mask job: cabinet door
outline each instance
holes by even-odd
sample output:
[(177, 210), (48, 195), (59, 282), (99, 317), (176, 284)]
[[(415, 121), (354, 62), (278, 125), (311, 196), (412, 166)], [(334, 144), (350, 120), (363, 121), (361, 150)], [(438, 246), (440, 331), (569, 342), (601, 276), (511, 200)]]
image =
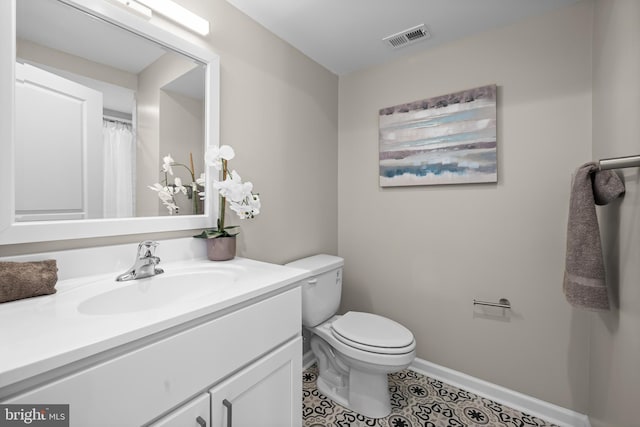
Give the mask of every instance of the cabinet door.
[(216, 427), (299, 427), (302, 423), (302, 338), (298, 337), (255, 362), (210, 390), (211, 398), (211, 426)]
[(149, 426), (150, 427), (210, 427), (210, 422), (209, 416), (210, 414), (210, 402), (209, 395), (203, 394), (175, 410)]

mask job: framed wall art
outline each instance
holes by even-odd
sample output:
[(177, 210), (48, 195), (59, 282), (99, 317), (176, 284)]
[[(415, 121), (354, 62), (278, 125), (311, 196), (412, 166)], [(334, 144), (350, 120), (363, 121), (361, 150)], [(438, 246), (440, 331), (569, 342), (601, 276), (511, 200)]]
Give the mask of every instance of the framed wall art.
[(496, 85), (488, 85), (471, 89), (381, 109), (379, 113), (379, 167), (380, 183), (381, 187), (426, 185), (482, 183), (497, 182), (496, 119)]

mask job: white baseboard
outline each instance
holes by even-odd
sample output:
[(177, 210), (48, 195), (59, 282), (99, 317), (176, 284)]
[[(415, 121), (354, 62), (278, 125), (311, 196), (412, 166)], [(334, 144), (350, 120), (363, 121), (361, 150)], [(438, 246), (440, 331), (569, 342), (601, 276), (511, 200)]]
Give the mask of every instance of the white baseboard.
[[(408, 368), (419, 373), (492, 400), (514, 409), (540, 418), (562, 427), (591, 427), (588, 416), (550, 403), (471, 376), (421, 359), (416, 358)], [(303, 356), (303, 364), (304, 370), (313, 365), (316, 360), (312, 352), (308, 351)]]
[(585, 415), (521, 393), (506, 388), (430, 362), (416, 358), (409, 368), (417, 372), (470, 392), (487, 398), (520, 411), (548, 421), (562, 427), (591, 427), (588, 417)]

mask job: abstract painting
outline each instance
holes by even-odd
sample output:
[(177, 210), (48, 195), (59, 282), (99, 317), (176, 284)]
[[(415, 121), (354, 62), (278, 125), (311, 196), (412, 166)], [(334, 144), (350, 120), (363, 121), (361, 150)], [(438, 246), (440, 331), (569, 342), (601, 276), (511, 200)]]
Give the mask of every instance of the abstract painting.
[(379, 167), (380, 183), (381, 187), (396, 186), (429, 185), (497, 182), (496, 127), (496, 85), (489, 85), (414, 102), (381, 109), (379, 113)]

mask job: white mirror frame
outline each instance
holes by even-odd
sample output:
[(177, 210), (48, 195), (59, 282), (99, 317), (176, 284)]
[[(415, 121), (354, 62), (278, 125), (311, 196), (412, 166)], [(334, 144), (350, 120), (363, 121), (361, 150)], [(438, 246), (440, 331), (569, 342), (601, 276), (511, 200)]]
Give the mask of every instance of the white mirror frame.
[[(205, 215), (196, 215), (77, 220), (25, 222), (15, 222), (15, 190), (14, 159), (15, 111), (14, 106), (15, 92), (16, 28), (16, 0), (0, 0), (0, 185), (2, 197), (0, 205), (0, 245), (33, 242), (74, 239), (207, 228), (215, 225), (217, 216), (217, 197), (209, 197), (205, 203)], [(219, 105), (220, 71), (219, 56), (210, 50), (195, 44), (135, 15), (116, 5), (103, 0), (57, 0), (68, 4), (206, 64), (205, 131), (206, 147), (219, 145)], [(52, 191), (52, 185), (43, 178), (42, 191)], [(211, 170), (207, 170), (206, 188), (211, 188), (212, 175)]]

